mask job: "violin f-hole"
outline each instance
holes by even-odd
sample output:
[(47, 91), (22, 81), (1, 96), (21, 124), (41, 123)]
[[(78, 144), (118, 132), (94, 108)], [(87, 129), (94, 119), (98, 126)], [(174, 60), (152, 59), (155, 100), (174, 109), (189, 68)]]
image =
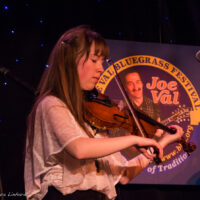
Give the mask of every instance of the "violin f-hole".
[(115, 117), (123, 118), (124, 119), (128, 119), (128, 117), (119, 115), (120, 114), (114, 114), (113, 117), (114, 115), (114, 119), (118, 119)]

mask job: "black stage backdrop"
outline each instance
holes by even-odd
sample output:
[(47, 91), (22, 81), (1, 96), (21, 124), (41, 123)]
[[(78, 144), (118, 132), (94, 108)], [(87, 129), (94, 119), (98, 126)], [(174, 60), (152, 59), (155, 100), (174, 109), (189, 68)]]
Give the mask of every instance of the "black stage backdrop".
[[(200, 1), (196, 0), (179, 0), (175, 1), (162, 0), (149, 0), (131, 1), (125, 0), (121, 1), (111, 0), (107, 1), (103, 0), (69, 1), (61, 0), (56, 2), (45, 0), (41, 1), (37, 0), (33, 1), (28, 0), (14, 1), (4, 0), (0, 2), (0, 65), (12, 71), (14, 75), (20, 78), (20, 80), (28, 82), (31, 86), (36, 87), (38, 82), (45, 67), (48, 56), (53, 46), (60, 35), (66, 30), (77, 25), (84, 24), (90, 24), (92, 28), (101, 33), (105, 38), (114, 40), (108, 42), (111, 47), (111, 56), (114, 62), (126, 61), (127, 56), (140, 58), (140, 65), (132, 64), (131, 66), (140, 70), (143, 68), (145, 72), (152, 69), (149, 73), (151, 78), (153, 73), (163, 81), (169, 82), (173, 81), (177, 82), (179, 95), (182, 98), (182, 94), (187, 99), (180, 99), (181, 104), (185, 101), (187, 102), (186, 106), (194, 110), (196, 102), (192, 101), (191, 93), (184, 86), (183, 81), (170, 71), (155, 64), (161, 60), (164, 63), (169, 63), (174, 66), (176, 70), (180, 70), (184, 76), (191, 82), (193, 90), (196, 90), (199, 96), (199, 82), (198, 80), (200, 65), (195, 59), (195, 54), (199, 50), (200, 42), (200, 28), (199, 24), (200, 18), (199, 12), (200, 8)], [(0, 197), (4, 197), (4, 199), (24, 199), (23, 164), (26, 124), (26, 118), (31, 108), (34, 98), (32, 94), (25, 88), (7, 77), (0, 76), (0, 178), (3, 187), (0, 191)], [(119, 186), (118, 191), (122, 199), (174, 199), (178, 200), (186, 199), (200, 195), (198, 166), (197, 155), (200, 153), (198, 148), (191, 156), (186, 158), (182, 163), (172, 169), (168, 170), (169, 166), (164, 174), (158, 173), (159, 167), (153, 174), (160, 178), (152, 181), (153, 184), (149, 183), (152, 175), (147, 174), (146, 178), (147, 182), (144, 182), (142, 178), (143, 174), (130, 184), (126, 186)], [(193, 125), (191, 121), (181, 122), (186, 129), (191, 125), (194, 129), (188, 135), (189, 140), (197, 142), (197, 147), (199, 139), (197, 132), (199, 132), (199, 125)], [(172, 163), (176, 156), (182, 156), (182, 150), (178, 151), (178, 146), (168, 150), (170, 155), (176, 149), (179, 153), (164, 162), (164, 165)], [(165, 110), (166, 106), (162, 105), (163, 113), (168, 118), (171, 114), (171, 110)], [(149, 61), (141, 65), (143, 57), (146, 61), (155, 59), (154, 63)], [(186, 177), (180, 179), (179, 169), (185, 177), (185, 168), (186, 170)], [(164, 180), (162, 176), (167, 173), (170, 179)], [(105, 92), (106, 94), (113, 83), (109, 83)], [(130, 42), (125, 40), (145, 42), (146, 43)], [(191, 161), (191, 170), (188, 170), (189, 161)], [(175, 179), (171, 178), (171, 173), (175, 175)], [(146, 90), (147, 94), (151, 95), (150, 91)], [(177, 106), (172, 106), (175, 111)], [(180, 44), (189, 45), (194, 46), (184, 46)], [(125, 66), (122, 71), (129, 66)], [(161, 94), (158, 99), (161, 100)]]

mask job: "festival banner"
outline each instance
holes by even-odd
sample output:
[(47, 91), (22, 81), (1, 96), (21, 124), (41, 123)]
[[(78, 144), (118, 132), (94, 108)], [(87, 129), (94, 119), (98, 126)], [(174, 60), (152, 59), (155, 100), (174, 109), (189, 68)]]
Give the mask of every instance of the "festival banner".
[[(123, 41), (107, 40), (111, 51), (111, 55), (121, 79), (128, 94), (138, 97), (141, 95), (143, 100), (141, 107), (146, 114), (165, 126), (169, 126), (173, 124), (181, 126), (184, 130), (184, 135), (183, 137), (187, 144), (190, 144), (191, 148), (196, 145), (196, 149), (190, 151), (191, 153), (186, 150), (184, 144), (179, 142), (170, 145), (165, 149), (161, 164), (151, 164), (139, 175), (130, 182), (140, 184), (167, 184), (190, 185), (200, 185), (200, 161), (199, 157), (200, 153), (199, 147), (200, 137), (200, 103), (199, 92), (200, 86), (198, 77), (200, 73), (200, 64), (195, 58), (195, 54), (200, 48), (196, 46), (172, 45), (165, 44), (145, 43)], [(96, 87), (100, 92), (108, 96), (112, 99), (120, 106), (125, 107), (123, 97), (116, 83), (115, 78), (116, 75), (112, 65), (107, 67), (105, 63), (105, 70), (100, 78)], [(134, 148), (130, 148), (121, 152), (124, 157), (128, 160), (134, 158), (138, 153)], [(119, 135), (129, 134), (127, 130), (122, 130)], [(138, 87), (134, 91), (133, 87)], [(133, 101), (133, 105), (138, 106)], [(136, 83), (135, 79), (139, 79)]]

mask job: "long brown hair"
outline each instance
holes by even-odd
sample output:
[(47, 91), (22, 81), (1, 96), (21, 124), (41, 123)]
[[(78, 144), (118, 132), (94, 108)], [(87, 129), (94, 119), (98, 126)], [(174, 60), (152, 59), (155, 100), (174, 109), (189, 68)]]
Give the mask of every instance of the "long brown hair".
[(37, 100), (31, 112), (28, 117), (28, 129), (27, 131), (29, 139), (29, 146), (31, 150), (33, 145), (34, 131), (34, 125), (36, 110), (39, 103), (45, 96), (49, 95), (53, 95), (57, 97), (63, 101), (67, 106), (76, 120), (84, 130), (88, 133), (85, 123), (84, 119), (83, 94), (80, 84), (77, 69), (77, 64), (82, 56), (86, 55), (85, 61), (87, 60), (89, 55), (92, 42), (96, 43), (95, 44), (95, 54), (99, 56), (107, 57), (109, 53), (109, 49), (105, 41), (101, 35), (91, 30), (88, 26), (83, 25), (76, 27), (69, 30), (62, 35), (51, 52), (48, 63), (49, 67), (44, 72), (38, 87), (37, 91), (38, 95)]

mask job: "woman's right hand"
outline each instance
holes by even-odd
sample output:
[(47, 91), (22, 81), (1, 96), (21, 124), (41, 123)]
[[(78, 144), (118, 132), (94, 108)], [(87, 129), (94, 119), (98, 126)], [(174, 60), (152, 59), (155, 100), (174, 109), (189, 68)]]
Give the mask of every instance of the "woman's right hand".
[[(136, 141), (137, 141), (135, 146), (139, 151), (145, 155), (145, 157), (146, 157), (152, 160), (157, 156), (161, 159), (163, 156), (163, 148), (158, 142), (153, 139), (140, 137), (138, 136), (134, 136), (137, 137)], [(149, 149), (156, 149), (158, 153), (158, 155), (153, 153), (150, 154), (149, 151)]]

